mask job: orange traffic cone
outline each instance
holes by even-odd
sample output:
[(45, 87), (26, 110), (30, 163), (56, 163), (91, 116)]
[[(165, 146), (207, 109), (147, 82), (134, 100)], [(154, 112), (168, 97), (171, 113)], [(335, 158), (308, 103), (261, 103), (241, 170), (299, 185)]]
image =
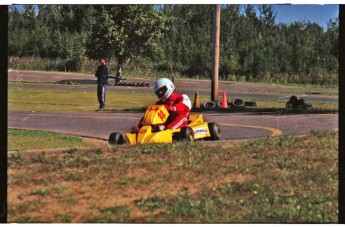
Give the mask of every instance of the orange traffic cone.
[(221, 107), (224, 108), (228, 108), (228, 105), (226, 96), (226, 92), (223, 92), (222, 100), (221, 103)]
[(197, 91), (196, 90), (195, 95), (193, 106), (193, 109), (199, 109), (200, 107), (200, 101), (199, 92)]

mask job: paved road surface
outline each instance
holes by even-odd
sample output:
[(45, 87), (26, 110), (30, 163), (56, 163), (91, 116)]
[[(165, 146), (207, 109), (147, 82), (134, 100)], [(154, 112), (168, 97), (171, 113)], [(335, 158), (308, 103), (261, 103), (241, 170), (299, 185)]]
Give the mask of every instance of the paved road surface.
[[(273, 136), (283, 134), (304, 134), (314, 130), (333, 130), (338, 128), (338, 114), (294, 114), (284, 115), (240, 112), (230, 113), (204, 112), (204, 119), (209, 122), (217, 122), (221, 127), (222, 140)], [(114, 131), (118, 131), (122, 133), (128, 132), (131, 126), (137, 124), (143, 113), (125, 112), (112, 112), (108, 111), (94, 112), (37, 112), (9, 111), (8, 116), (8, 126), (16, 128), (39, 129), (85, 136), (104, 139), (107, 139), (110, 133)], [(84, 89), (96, 90), (95, 77), (91, 75), (63, 73), (33, 72), (11, 71), (9, 74), (9, 81), (16, 81), (9, 84), (9, 87), (14, 86), (27, 87), (63, 89)], [(220, 82), (220, 92), (226, 90), (228, 97), (255, 98), (274, 98), (287, 100), (291, 94), (289, 90), (280, 90), (280, 88), (273, 87), (248, 83), (238, 83)], [(175, 81), (180, 92), (185, 92), (190, 95), (194, 95), (194, 89), (198, 89), (201, 94), (210, 94), (210, 81), (183, 80)], [(144, 80), (152, 86), (148, 87), (128, 87), (110, 86), (109, 89), (116, 91), (128, 91), (141, 93), (152, 92), (152, 88), (153, 80)], [(333, 96), (316, 95), (303, 96), (308, 102), (313, 100), (338, 102), (338, 98)], [(54, 84), (56, 81), (68, 80), (79, 81), (81, 85), (70, 85)], [(304, 95), (304, 89), (296, 89), (291, 92)], [(25, 81), (30, 81), (49, 82), (47, 83), (22, 83)], [(138, 81), (138, 79), (131, 79), (131, 81)]]
[[(110, 133), (116, 131), (123, 133), (128, 132), (131, 126), (136, 125), (144, 113), (112, 112), (103, 111), (101, 112), (72, 112), (68, 113), (54, 112), (31, 112), (9, 111), (8, 120), (8, 127), (46, 130), (96, 138), (107, 139)], [(334, 114), (326, 114), (322, 115), (314, 114), (283, 115), (267, 114), (245, 113), (208, 113), (203, 113), (204, 119), (209, 122), (217, 122), (221, 127), (222, 139), (240, 139), (256, 137), (263, 137), (284, 134), (304, 134), (310, 132), (310, 130), (332, 130), (338, 128), (338, 115)]]

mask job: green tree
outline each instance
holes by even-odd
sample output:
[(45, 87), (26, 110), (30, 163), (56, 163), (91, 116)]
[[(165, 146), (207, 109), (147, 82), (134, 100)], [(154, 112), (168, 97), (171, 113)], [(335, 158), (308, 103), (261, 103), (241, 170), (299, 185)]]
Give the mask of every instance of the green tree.
[(114, 6), (106, 5), (95, 7), (95, 14), (96, 22), (92, 29), (91, 36), (87, 46), (89, 56), (95, 59), (101, 57), (99, 56), (115, 57), (118, 62), (118, 69), (129, 60), (149, 52), (159, 53), (161, 47), (157, 45), (157, 40), (166, 30), (167, 18), (160, 10), (156, 10), (155, 5), (116, 5)]

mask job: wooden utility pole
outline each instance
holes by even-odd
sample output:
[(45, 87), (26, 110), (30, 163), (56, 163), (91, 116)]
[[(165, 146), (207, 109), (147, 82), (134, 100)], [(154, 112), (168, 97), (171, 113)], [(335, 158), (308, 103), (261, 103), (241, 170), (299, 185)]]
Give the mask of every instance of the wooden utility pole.
[(214, 102), (218, 103), (218, 82), (219, 62), (219, 47), (220, 27), (220, 6), (218, 3), (215, 7), (215, 11), (214, 28), (214, 49), (213, 68), (213, 76), (211, 80), (211, 100)]

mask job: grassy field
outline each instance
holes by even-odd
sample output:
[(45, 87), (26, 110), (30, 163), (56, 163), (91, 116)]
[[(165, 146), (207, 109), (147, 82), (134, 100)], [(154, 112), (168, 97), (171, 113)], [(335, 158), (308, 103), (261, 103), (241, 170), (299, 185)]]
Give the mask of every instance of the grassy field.
[[(35, 111), (95, 111), (98, 107), (98, 103), (95, 91), (68, 90), (38, 89), (14, 87), (10, 87), (8, 95), (8, 110)], [(139, 110), (144, 109), (149, 105), (154, 103), (157, 101), (154, 94), (139, 94), (133, 93), (107, 92), (107, 110)], [(285, 106), (286, 101), (282, 100), (268, 99), (250, 99), (257, 102), (257, 108), (248, 107), (244, 110), (260, 112), (265, 111), (284, 113), (287, 112)], [(338, 104), (329, 102), (313, 102), (313, 107), (307, 110), (298, 111), (296, 112), (311, 113), (338, 113)], [(209, 101), (209, 97), (205, 95), (200, 95), (200, 102)], [(194, 97), (190, 97), (192, 102), (194, 101)]]
[(71, 153), (57, 154), (44, 153), (37, 156), (27, 157), (18, 154), (9, 157), (8, 168), (8, 222), (68, 222), (157, 223), (300, 223), (337, 223), (338, 212), (338, 132), (313, 132), (303, 137), (289, 136), (255, 139), (247, 141), (208, 143), (176, 143), (164, 145), (152, 145), (118, 146), (90, 151), (77, 150)]
[(45, 131), (33, 130), (12, 129), (8, 129), (8, 150), (13, 151), (33, 150), (38, 149), (66, 148), (75, 148), (88, 147), (91, 145), (84, 142), (82, 139), (75, 136), (55, 133)]
[[(8, 109), (11, 110), (34, 111), (93, 111), (97, 110), (99, 105), (97, 100), (96, 91), (66, 90), (42, 89), (20, 88), (9, 88), (8, 97)], [(151, 104), (156, 102), (156, 97), (152, 94), (141, 94), (139, 95), (131, 93), (107, 92), (107, 110), (114, 110), (137, 109), (144, 108)]]
[[(212, 143), (178, 143), (163, 145), (144, 145), (107, 147), (84, 150), (83, 148), (93, 146), (77, 137), (38, 131), (8, 129), (9, 150), (19, 151), (9, 155), (8, 170), (8, 221), (21, 223), (34, 222), (86, 222), (91, 223), (108, 222), (115, 223), (254, 223), (336, 223), (338, 216), (338, 132), (315, 132), (303, 137), (289, 136), (255, 139), (247, 141), (231, 141)], [(18, 87), (9, 87), (8, 104), (9, 110), (33, 111), (94, 111), (99, 107), (95, 91), (33, 89)], [(338, 113), (337, 103), (313, 102), (313, 109), (290, 111), (285, 108), (285, 100), (251, 99), (257, 102), (257, 107), (247, 107), (245, 111), (292, 113)], [(154, 94), (142, 94), (107, 92), (107, 110), (140, 110), (157, 101)], [(63, 148), (72, 146), (76, 151), (60, 154), (41, 153), (34, 156), (26, 156), (20, 151), (36, 149)], [(210, 97), (200, 96), (201, 103)]]

